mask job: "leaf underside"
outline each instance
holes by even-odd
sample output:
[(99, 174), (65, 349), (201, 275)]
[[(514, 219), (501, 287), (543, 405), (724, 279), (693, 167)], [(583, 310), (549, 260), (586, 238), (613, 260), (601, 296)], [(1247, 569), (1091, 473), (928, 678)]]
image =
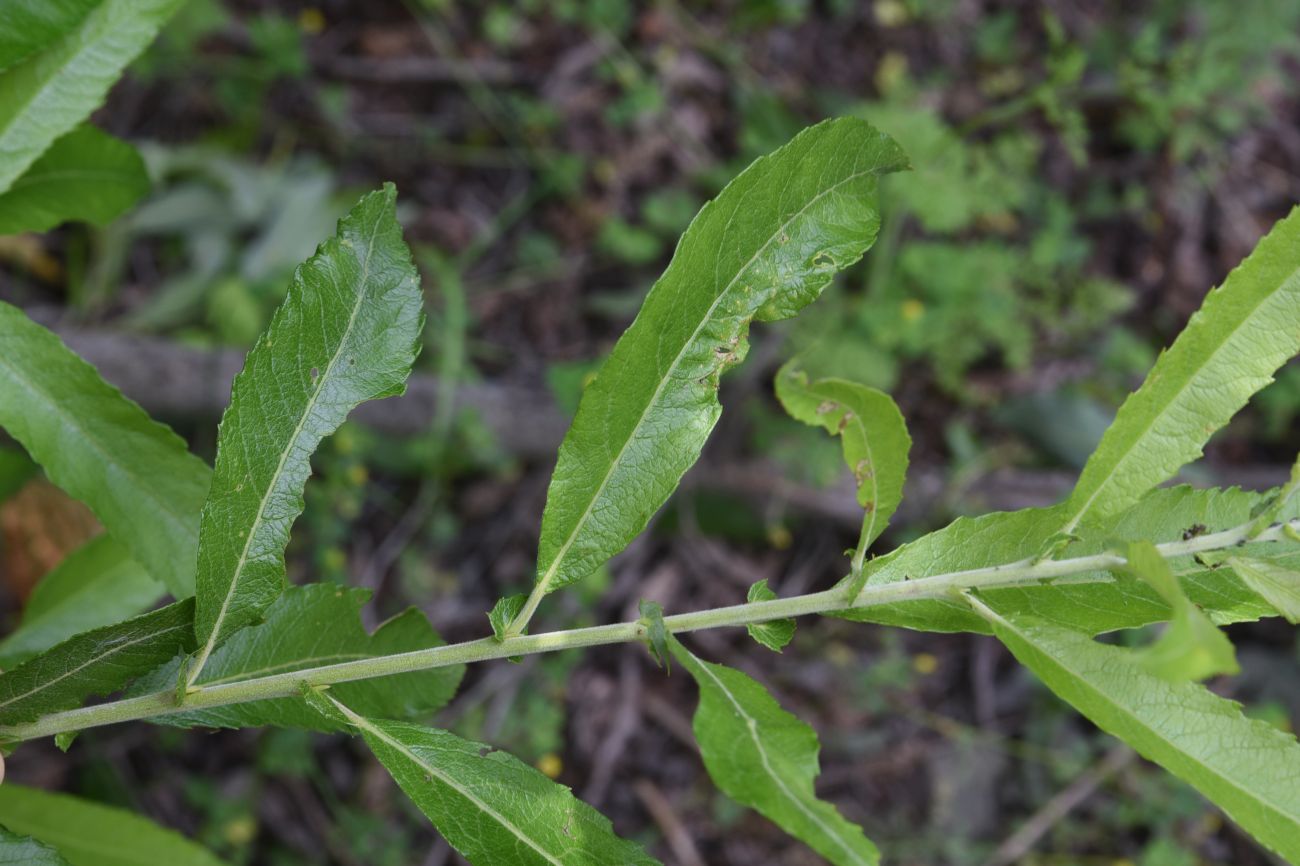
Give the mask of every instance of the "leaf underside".
[(45, 714), (79, 706), (89, 696), (110, 693), (182, 652), (193, 648), (193, 599), (188, 599), (126, 621), (77, 635), (12, 670), (0, 675), (0, 725), (13, 725), (31, 721)]
[[(201, 686), (242, 681), (250, 678), (440, 646), (443, 642), (422, 613), (412, 608), (382, 624), (372, 635), (365, 632), (359, 613), (371, 594), (366, 590), (319, 583), (290, 588), (266, 611), (266, 622), (243, 629), (214, 652), (195, 684)], [(394, 718), (411, 718), (438, 710), (452, 698), (464, 673), (463, 665), (438, 668), (333, 685), (330, 692), (360, 712)], [(156, 723), (181, 727), (241, 728), (270, 725), (326, 731), (342, 730), (346, 727), (309, 707), (300, 697), (245, 702), (154, 717)], [(166, 691), (176, 684), (183, 659), (175, 659), (133, 684), (132, 695)]]
[(401, 787), (451, 845), (476, 866), (658, 866), (639, 846), (615, 836), (608, 819), (574, 796), (570, 790), (508, 754), (440, 730), (406, 723), (366, 719), (336, 701), (336, 705)]
[(1008, 615), (989, 604), (983, 610), (1001, 641), (1057, 694), (1107, 732), (1127, 742), (1143, 755), (1198, 789), (1263, 844), (1292, 862), (1300, 862), (1300, 746), (1294, 737), (1262, 721), (1243, 717), (1240, 705), (1217, 696), (1195, 682), (1170, 682), (1145, 671), (1129, 651), (1097, 643), (1082, 633), (1017, 614)]
[(0, 827), (0, 866), (70, 866), (67, 860), (62, 857), (57, 850), (29, 836), (21, 836)]
[(838, 866), (876, 866), (880, 853), (859, 827), (844, 819), (832, 805), (815, 797), (814, 780), (819, 773), (817, 736), (810, 727), (781, 708), (762, 685), (739, 671), (698, 659), (673, 637), (668, 637), (672, 655), (690, 672), (700, 689), (700, 702), (692, 723), (706, 768), (715, 784), (733, 800), (753, 808)]
[[(988, 567), (1034, 557), (1059, 529), (1064, 505), (993, 514), (960, 519), (867, 564), (868, 585), (893, 583), (917, 577)], [(1039, 584), (981, 590), (983, 597), (996, 602), (999, 610), (1026, 614), (1092, 634), (1137, 627), (1170, 619), (1171, 607), (1156, 591), (1138, 578), (1099, 570)], [(1152, 490), (1136, 507), (1094, 529), (1083, 530), (1083, 537), (1069, 548), (1072, 557), (1112, 550), (1116, 541), (1177, 541), (1189, 527), (1200, 525), (1213, 532), (1245, 524), (1265, 496), (1236, 489), (1200, 490), (1182, 486)], [(1218, 626), (1276, 615), (1275, 609), (1227, 568), (1210, 568), (1186, 556), (1169, 561), (1185, 592)], [(913, 601), (834, 612), (834, 617), (930, 631), (989, 633), (989, 626), (958, 599)], [(1300, 543), (1288, 541), (1248, 544), (1239, 550), (1242, 554), (1295, 568), (1300, 566)], [(1298, 509), (1293, 501), (1283, 515), (1295, 518)]]

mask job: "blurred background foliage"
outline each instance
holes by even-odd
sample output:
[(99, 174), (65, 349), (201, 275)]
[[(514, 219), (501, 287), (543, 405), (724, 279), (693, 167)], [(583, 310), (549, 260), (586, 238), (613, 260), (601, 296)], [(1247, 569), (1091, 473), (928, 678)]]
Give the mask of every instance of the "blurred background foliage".
[[(884, 182), (885, 225), (874, 249), (798, 320), (756, 330), (751, 359), (724, 383), (725, 417), (703, 463), (647, 535), (601, 574), (548, 604), (542, 629), (631, 617), (642, 596), (679, 610), (738, 602), (758, 577), (785, 594), (826, 586), (841, 573), (854, 510), (835, 442), (784, 417), (770, 394), (770, 373), (797, 352), (815, 375), (845, 375), (894, 393), (916, 439), (909, 499), (881, 551), (965, 512), (1046, 503), (1065, 491), (1121, 401), (1214, 285), (1300, 196), (1300, 4), (1263, 0), (1030, 3), (983, 0), (655, 0), (292, 2), (288, 0), (189, 0), (95, 118), (144, 152), (155, 189), (139, 207), (106, 228), (72, 225), (42, 236), (0, 237), (0, 294), (67, 330), (152, 337), (178, 349), (246, 348), (267, 323), (293, 272), (361, 191), (396, 180), (403, 222), (425, 277), (430, 317), (419, 369), (443, 394), (429, 424), (400, 436), (352, 422), (322, 448), (289, 558), (293, 579), (352, 582), (377, 591), (370, 622), (417, 603), (450, 640), (482, 636), (493, 599), (528, 586), (553, 445), (529, 403), (483, 410), (484, 388), (531, 394), (560, 420), (572, 414), (585, 380), (630, 320), (696, 209), (747, 163), (822, 116), (858, 114), (898, 138), (915, 170)], [(795, 644), (776, 657), (729, 633), (699, 636), (702, 651), (754, 673), (818, 728), (826, 745), (820, 789), (905, 864), (1264, 864), (1270, 861), (1194, 794), (1097, 735), (983, 639), (893, 632), (828, 621), (803, 623)], [(74, 750), (10, 768), (15, 777), (138, 807), (210, 844), (232, 863), (440, 864), (457, 861), (386, 778), (348, 741), (278, 730), (191, 736), (136, 726), (84, 734)], [(567, 783), (669, 863), (809, 864), (813, 855), (711, 790), (690, 744), (687, 685), (661, 676), (635, 647), (479, 666), (438, 723), (509, 749)], [(0, 451), (6, 613), (12, 623), (32, 582), (97, 528), (11, 449)], [(1274, 483), (1299, 447), (1300, 369), (1292, 364), (1212, 446), (1187, 479), (1260, 486)], [(1221, 686), (1260, 715), (1288, 728), (1300, 715), (1296, 642), (1290, 630), (1266, 623), (1233, 629), (1246, 674)], [(161, 413), (210, 459), (220, 402)]]

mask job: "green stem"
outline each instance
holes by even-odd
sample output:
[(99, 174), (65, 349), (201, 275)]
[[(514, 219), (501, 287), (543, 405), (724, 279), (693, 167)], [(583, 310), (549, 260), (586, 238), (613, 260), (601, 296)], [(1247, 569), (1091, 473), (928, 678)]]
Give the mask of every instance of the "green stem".
[[(519, 635), (500, 642), (491, 638), (334, 664), (231, 682), (195, 687), (186, 695), (184, 707), (177, 706), (174, 690), (50, 714), (28, 724), (0, 727), (0, 740), (18, 741), (115, 723), (253, 701), (296, 696), (306, 687), (316, 687), (453, 665), (638, 640), (644, 635), (644, 626), (634, 621), (534, 635)], [(1031, 559), (892, 583), (864, 586), (852, 600), (840, 588), (788, 598), (754, 602), (664, 617), (664, 624), (670, 633), (739, 626), (804, 615), (863, 608), (922, 599), (947, 598), (962, 590), (1026, 585), (1070, 575), (1123, 567), (1127, 559), (1115, 553), (1100, 553), (1068, 559), (1037, 561)], [(1250, 538), (1251, 523), (1228, 530), (1155, 546), (1167, 559), (1234, 547)], [(1300, 529), (1300, 519), (1269, 528), (1250, 540), (1260, 542), (1279, 541)]]

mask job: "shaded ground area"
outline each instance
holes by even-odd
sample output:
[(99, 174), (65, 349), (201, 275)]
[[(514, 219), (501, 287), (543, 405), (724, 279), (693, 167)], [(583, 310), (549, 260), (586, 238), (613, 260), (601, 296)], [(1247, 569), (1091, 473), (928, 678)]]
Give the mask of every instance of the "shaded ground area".
[[(896, 395), (916, 441), (909, 498), (879, 552), (965, 512), (1048, 503), (1063, 493), (1117, 406), (1214, 285), (1300, 197), (1299, 10), (1270, 2), (1138, 4), (752, 0), (739, 2), (239, 3), (193, 0), (96, 117), (104, 129), (147, 146), (157, 190), (137, 212), (106, 229), (0, 239), (0, 294), (75, 338), (73, 344), (210, 458), (225, 381), (282, 296), (289, 275), (359, 192), (393, 179), (429, 296), (430, 318), (418, 385), (406, 404), (381, 403), (322, 449), (289, 559), (293, 580), (341, 580), (375, 589), (372, 624), (410, 603), (422, 607), (449, 641), (482, 636), (493, 600), (529, 584), (553, 450), (585, 378), (628, 323), (694, 211), (750, 160), (825, 115), (857, 113), (899, 138), (916, 169), (885, 186), (886, 227), (875, 248), (798, 321), (756, 329), (749, 360), (723, 383), (724, 418), (699, 467), (652, 528), (602, 574), (547, 602), (538, 629), (632, 618), (642, 597), (679, 611), (736, 603), (760, 577), (783, 595), (827, 587), (843, 572), (856, 518), (834, 443), (780, 416), (770, 380), (780, 361), (802, 351), (811, 370), (864, 380)], [(692, 647), (763, 680), (824, 742), (819, 788), (901, 864), (1268, 864), (1268, 858), (1200, 798), (1080, 722), (987, 639), (907, 633), (825, 620), (802, 622), (794, 644), (776, 656), (737, 633), (697, 634)], [(11, 778), (130, 804), (245, 863), (437, 864), (458, 862), (356, 741), (279, 731), (183, 735), (139, 725), (86, 733), (66, 756), (43, 744), (10, 763)], [(687, 678), (658, 672), (640, 646), (479, 665), (438, 723), (513, 751), (566, 783), (667, 863), (794, 865), (819, 862), (811, 852), (713, 791), (689, 733), (694, 694)], [(1300, 373), (1293, 364), (1187, 473), (1188, 480), (1264, 487), (1279, 480), (1299, 447)], [(30, 583), (94, 527), (54, 490), (36, 484), (0, 509), (11, 619)], [(1283, 726), (1300, 717), (1295, 630), (1275, 622), (1233, 628), (1245, 673), (1219, 689)]]

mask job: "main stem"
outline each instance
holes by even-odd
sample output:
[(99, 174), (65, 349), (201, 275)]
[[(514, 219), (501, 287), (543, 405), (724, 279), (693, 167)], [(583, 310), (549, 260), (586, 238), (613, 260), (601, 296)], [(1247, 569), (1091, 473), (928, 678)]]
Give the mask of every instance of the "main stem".
[[(193, 687), (179, 707), (174, 690), (50, 714), (28, 724), (0, 727), (0, 740), (19, 741), (116, 723), (247, 702), (300, 695), (304, 687), (317, 687), (453, 665), (636, 640), (644, 637), (644, 626), (635, 621), (533, 635), (519, 635), (500, 641), (490, 638), (322, 666), (232, 682)], [(846, 597), (843, 587), (784, 599), (755, 602), (664, 617), (666, 630), (677, 633), (712, 628), (739, 626), (802, 615), (865, 608), (911, 600), (945, 598), (968, 589), (1026, 585), (1053, 578), (1123, 567), (1127, 559), (1115, 553), (1102, 553), (1066, 559), (1038, 561), (1027, 559), (989, 567), (951, 572), (900, 582), (865, 586), (854, 599)], [(1231, 548), (1248, 540), (1258, 542), (1279, 541), (1300, 529), (1300, 519), (1254, 534), (1250, 523), (1217, 533), (1156, 545), (1162, 557), (1170, 558)]]

